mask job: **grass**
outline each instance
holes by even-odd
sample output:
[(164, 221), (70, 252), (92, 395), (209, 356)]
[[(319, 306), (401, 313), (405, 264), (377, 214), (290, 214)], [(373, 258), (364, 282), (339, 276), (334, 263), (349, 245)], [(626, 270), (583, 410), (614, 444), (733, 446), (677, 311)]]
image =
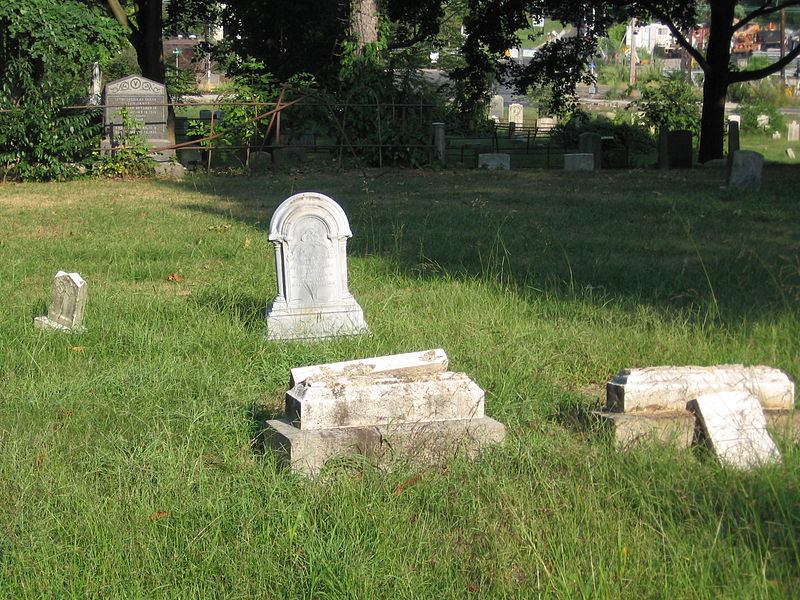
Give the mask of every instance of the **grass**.
[[(790, 167), (767, 167), (763, 191), (745, 196), (721, 190), (722, 170), (568, 173), (556, 171), (384, 173), (366, 180), (361, 175), (292, 172), (257, 178), (190, 178), (185, 181), (94, 181), (0, 186), (3, 310), (0, 396), (0, 596), (19, 598), (463, 598), (796, 598), (800, 590), (800, 501), (797, 447), (783, 440), (784, 464), (752, 473), (728, 472), (706, 457), (655, 446), (617, 454), (602, 437), (575, 427), (574, 416), (602, 403), (602, 383), (621, 368), (661, 364), (767, 363), (800, 377), (800, 278), (797, 189), (800, 174)], [(465, 371), (487, 391), (487, 412), (507, 425), (509, 440), (473, 462), (454, 461), (445, 471), (404, 464), (386, 473), (355, 461), (338, 461), (313, 482), (290, 476), (255, 444), (259, 415), (280, 412), (291, 366), (433, 348), (445, 347), (453, 368)], [(265, 234), (272, 211), (287, 195), (307, 188), (322, 191), (343, 204), (355, 233), (349, 244), (350, 289), (363, 307), (374, 335), (312, 344), (265, 342), (262, 312), (275, 291), (272, 251)], [(90, 284), (85, 334), (65, 335), (34, 330), (30, 321), (45, 312), (52, 275), (59, 269), (79, 271)]]

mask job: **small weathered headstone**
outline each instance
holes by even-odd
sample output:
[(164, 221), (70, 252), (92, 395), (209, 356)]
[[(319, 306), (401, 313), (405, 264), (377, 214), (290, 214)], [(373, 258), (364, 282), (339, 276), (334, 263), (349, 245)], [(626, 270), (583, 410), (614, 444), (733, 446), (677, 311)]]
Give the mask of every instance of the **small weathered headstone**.
[(579, 153), (589, 153), (593, 155), (594, 159), (594, 169), (597, 170), (601, 169), (602, 161), (602, 136), (596, 133), (590, 132), (583, 132), (578, 137), (578, 141)]
[(751, 190), (755, 191), (759, 190), (761, 186), (764, 157), (759, 153), (754, 151), (744, 150), (740, 150), (734, 153), (730, 169), (728, 181), (728, 187), (743, 190)]
[(590, 153), (571, 153), (567, 154), (564, 154), (564, 170), (587, 170), (589, 171), (594, 170), (595, 160), (595, 155)]
[(787, 140), (791, 142), (794, 141), (800, 141), (800, 124), (796, 121), (792, 121), (787, 127)]
[(48, 316), (37, 317), (34, 321), (34, 327), (41, 329), (48, 329), (72, 332), (83, 332), (82, 322), (84, 317), (88, 286), (78, 273), (69, 273), (59, 270), (54, 277), (52, 299), (48, 307)]
[(791, 148), (787, 148), (786, 151), (787, 156), (791, 159), (795, 159), (795, 153), (793, 149)]
[(773, 131), (772, 138), (773, 140), (777, 140), (781, 139), (781, 135), (780, 131), (775, 131), (774, 133)]
[(478, 155), (478, 169), (499, 170), (510, 170), (510, 155), (506, 153), (483, 153)]
[(759, 400), (747, 392), (734, 391), (703, 395), (690, 402), (690, 409), (696, 413), (708, 441), (722, 464), (737, 468), (750, 468), (780, 462), (780, 453), (767, 430), (767, 422)]
[(352, 235), (345, 212), (332, 198), (316, 192), (304, 192), (289, 197), (277, 208), (270, 221), (269, 240), (275, 245), (275, 263), (277, 279), (277, 295), (266, 312), (267, 338), (272, 340), (295, 339), (315, 339), (368, 332), (362, 309), (348, 290), (348, 277), (346, 259), (346, 241)]
[(493, 95), (490, 101), (489, 119), (495, 119), (498, 121), (502, 120), (504, 116), (504, 98), (500, 95)]
[(524, 123), (524, 108), (522, 104), (517, 103), (509, 104), (508, 119), (509, 124), (514, 123), (517, 128), (523, 127)]
[(759, 114), (756, 119), (758, 129), (767, 129), (770, 124), (770, 120), (768, 115), (764, 114)]
[(557, 119), (550, 117), (539, 117), (536, 122), (537, 132), (547, 134), (557, 125)]
[(732, 160), (733, 154), (740, 149), (740, 133), (739, 122), (731, 117), (728, 122), (728, 157), (729, 161)]
[(691, 168), (693, 161), (692, 134), (689, 130), (674, 130), (668, 132), (667, 142), (669, 167), (672, 169), (679, 168)]

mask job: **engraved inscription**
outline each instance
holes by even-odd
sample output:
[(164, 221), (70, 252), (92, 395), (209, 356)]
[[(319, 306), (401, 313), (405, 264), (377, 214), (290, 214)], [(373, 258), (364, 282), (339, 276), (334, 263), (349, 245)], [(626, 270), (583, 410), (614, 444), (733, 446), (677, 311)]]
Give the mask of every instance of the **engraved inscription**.
[(333, 244), (329, 238), (327, 228), (321, 220), (313, 217), (306, 217), (299, 220), (294, 230), (295, 239), (291, 253), (292, 279), (290, 300), (295, 300), (305, 305), (313, 305), (336, 300), (335, 260)]

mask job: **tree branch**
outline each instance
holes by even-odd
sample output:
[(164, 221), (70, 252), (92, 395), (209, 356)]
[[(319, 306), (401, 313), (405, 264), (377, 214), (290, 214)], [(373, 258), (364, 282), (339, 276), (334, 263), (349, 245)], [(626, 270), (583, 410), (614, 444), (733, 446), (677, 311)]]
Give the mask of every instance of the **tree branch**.
[(773, 13), (788, 7), (800, 5), (800, 0), (787, 0), (787, 1), (774, 6), (770, 6), (765, 2), (757, 9), (747, 15), (733, 26), (733, 30), (734, 32), (739, 30), (756, 18), (765, 15)]
[(708, 70), (709, 66), (704, 56), (697, 49), (693, 47), (691, 43), (680, 31), (675, 24), (664, 15), (663, 14), (653, 13), (657, 15), (667, 27), (675, 38), (679, 45), (683, 47), (698, 64), (705, 73)]
[(780, 70), (800, 55), (800, 44), (781, 59), (772, 64), (760, 69), (749, 71), (745, 71), (731, 72), (729, 76), (729, 82), (732, 83), (757, 80), (763, 78)]
[(137, 28), (130, 22), (124, 9), (118, 0), (106, 0), (109, 7), (114, 17), (121, 25), (129, 30), (134, 34), (138, 33)]

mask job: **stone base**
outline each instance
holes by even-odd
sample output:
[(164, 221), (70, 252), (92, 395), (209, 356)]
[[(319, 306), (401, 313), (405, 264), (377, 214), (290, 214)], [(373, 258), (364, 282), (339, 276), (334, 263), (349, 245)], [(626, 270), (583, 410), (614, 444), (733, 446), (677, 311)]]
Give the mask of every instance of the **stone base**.
[(294, 310), (281, 307), (271, 306), (266, 311), (267, 329), (266, 337), (270, 340), (306, 340), (321, 339), (345, 335), (355, 335), (368, 333), (369, 329), (364, 318), (363, 311), (356, 301), (352, 300), (347, 306), (324, 308), (307, 308)]
[[(660, 412), (618, 413), (602, 411), (593, 411), (593, 415), (604, 429), (610, 433), (617, 448), (626, 448), (642, 441), (654, 441), (668, 444), (683, 449), (692, 446), (695, 433), (695, 416), (688, 411)], [(768, 428), (776, 439), (790, 441), (796, 443), (800, 442), (800, 412), (785, 410), (764, 409)]]
[(335, 428), (319, 430), (301, 430), (286, 419), (266, 421), (265, 436), (266, 446), (278, 452), (284, 465), (296, 473), (312, 476), (317, 474), (329, 459), (351, 455), (360, 455), (379, 465), (398, 460), (428, 464), (444, 465), (450, 459), (457, 456), (475, 457), (483, 447), (489, 444), (502, 442), (505, 438), (505, 427), (493, 419), (486, 417), (478, 419), (471, 419), (397, 424), (386, 426)]
[(510, 170), (510, 155), (506, 153), (483, 153), (478, 155), (478, 169), (499, 170)]
[(70, 327), (63, 325), (51, 320), (46, 316), (43, 316), (34, 318), (34, 328), (45, 330), (55, 330), (70, 333), (80, 333), (85, 332), (86, 328), (82, 326), (74, 327)]

